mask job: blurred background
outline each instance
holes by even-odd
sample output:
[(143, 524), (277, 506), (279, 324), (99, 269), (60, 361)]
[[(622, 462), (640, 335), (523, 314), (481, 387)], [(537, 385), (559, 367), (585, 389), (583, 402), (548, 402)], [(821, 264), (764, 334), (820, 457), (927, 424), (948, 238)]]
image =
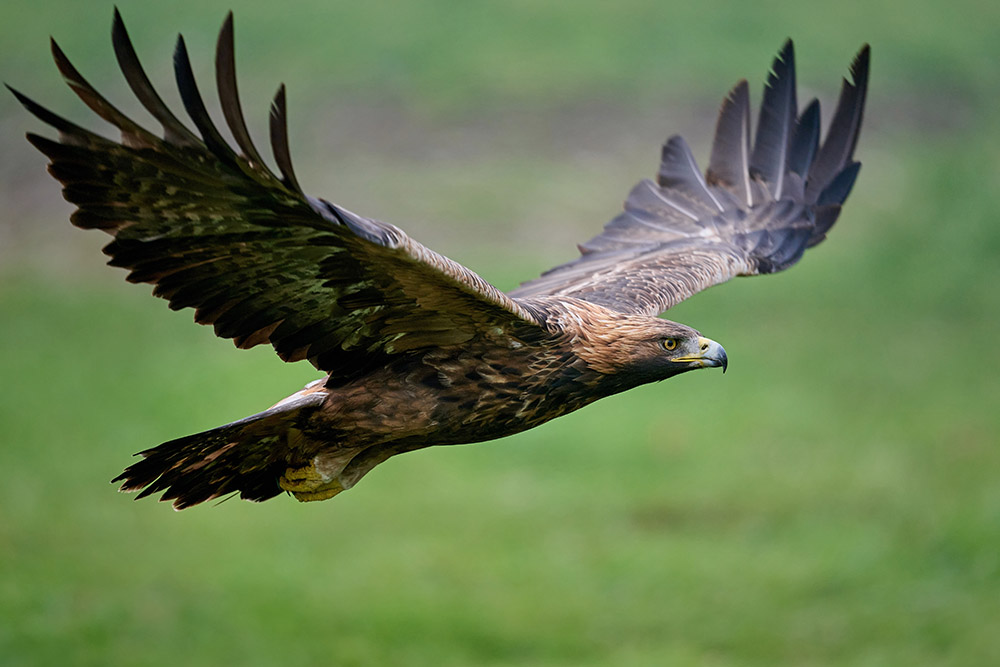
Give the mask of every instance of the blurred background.
[[(172, 40), (183, 30), (207, 100), (215, 99), (211, 77), (215, 34), (228, 8), (235, 10), (237, 57), (244, 111), (261, 145), (270, 98), (280, 80), (289, 86), (292, 149), (302, 187), (361, 213), (389, 221), (506, 289), (567, 258), (617, 212), (631, 185), (656, 171), (661, 141), (681, 131), (705, 163), (719, 101), (738, 78), (748, 77), (756, 105), (770, 61), (787, 36), (796, 39), (800, 105), (819, 95), (827, 119), (852, 56), (865, 41), (874, 47), (869, 103), (857, 157), (865, 167), (831, 238), (786, 274), (732, 283), (701, 294), (668, 314), (726, 345), (730, 373), (697, 373), (615, 397), (522, 435), (483, 445), (427, 450), (391, 460), (334, 501), (302, 505), (282, 496), (260, 506), (236, 500), (177, 513), (151, 500), (133, 503), (107, 483), (141, 449), (257, 412), (319, 375), (306, 364), (284, 365), (263, 347), (242, 353), (103, 265), (103, 234), (72, 229), (67, 205), (23, 132), (53, 133), (0, 94), (0, 661), (5, 665), (319, 664), (454, 665), (1000, 665), (1000, 354), (995, 346), (1000, 328), (1000, 128), (998, 78), (1000, 4), (965, 2), (538, 2), (303, 2), (118, 0), (141, 59), (166, 100), (181, 109), (171, 78)], [(111, 3), (7, 0), (0, 11), (0, 74), (5, 81), (89, 128), (107, 130), (64, 86), (47, 52), (50, 33), (94, 86), (155, 130), (118, 74), (110, 41)]]

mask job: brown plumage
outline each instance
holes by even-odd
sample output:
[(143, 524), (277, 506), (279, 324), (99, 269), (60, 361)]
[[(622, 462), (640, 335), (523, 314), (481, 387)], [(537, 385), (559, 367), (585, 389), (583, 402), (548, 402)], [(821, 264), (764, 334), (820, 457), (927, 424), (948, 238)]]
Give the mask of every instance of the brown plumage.
[(688, 327), (656, 316), (699, 291), (735, 276), (783, 271), (826, 236), (851, 188), (860, 164), (852, 160), (863, 113), (870, 51), (864, 46), (853, 63), (824, 143), (819, 143), (819, 107), (815, 100), (798, 114), (792, 44), (789, 40), (772, 66), (753, 143), (746, 81), (739, 82), (723, 103), (707, 173), (702, 176), (685, 142), (675, 135), (665, 143), (657, 181), (641, 181), (628, 196), (624, 211), (581, 248), (581, 256), (505, 294), (466, 268), (417, 243), (395, 226), (369, 219), (301, 191), (289, 158), (283, 86), (271, 107), (271, 142), (278, 173), (270, 170), (249, 137), (237, 94), (231, 14), (217, 42), (216, 77), (223, 114), (236, 144), (235, 150), (214, 126), (194, 80), (183, 39), (178, 40), (174, 66), (183, 104), (197, 132), (190, 131), (166, 106), (144, 74), (117, 10), (112, 32), (116, 56), (130, 89), (163, 128), (161, 137), (129, 120), (88, 84), (53, 41), (54, 58), (67, 83), (95, 113), (121, 130), (120, 143), (105, 139), (64, 119), (14, 90), (26, 109), (60, 132), (57, 142), (31, 133), (28, 140), (51, 159), (50, 173), (64, 184), (64, 196), (78, 207), (71, 222), (84, 229), (102, 229), (114, 238), (104, 249), (112, 265), (128, 269), (128, 281), (151, 283), (172, 309), (194, 308), (196, 319), (243, 349), (268, 342), (285, 361), (307, 360), (328, 375), (262, 413), (152, 448), (115, 480), (141, 497), (156, 493), (179, 509), (230, 493), (259, 502), (287, 490), (301, 500), (323, 500), (354, 484), (373, 467), (392, 455), (428, 446), (476, 442), (520, 432), (612, 394), (698, 368), (727, 365), (724, 349)]

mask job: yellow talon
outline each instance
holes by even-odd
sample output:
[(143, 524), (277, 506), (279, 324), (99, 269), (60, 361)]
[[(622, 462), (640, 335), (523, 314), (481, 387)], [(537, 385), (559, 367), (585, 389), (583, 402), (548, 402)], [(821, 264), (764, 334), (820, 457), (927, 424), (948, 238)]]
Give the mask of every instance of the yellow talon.
[(291, 493), (301, 502), (319, 501), (329, 499), (341, 492), (344, 488), (337, 479), (330, 479), (318, 472), (314, 465), (297, 468), (288, 468), (279, 479), (279, 487)]
[(312, 492), (292, 492), (296, 499), (301, 502), (322, 501), (334, 497), (344, 489), (338, 482), (334, 481), (329, 484), (326, 488), (322, 488)]

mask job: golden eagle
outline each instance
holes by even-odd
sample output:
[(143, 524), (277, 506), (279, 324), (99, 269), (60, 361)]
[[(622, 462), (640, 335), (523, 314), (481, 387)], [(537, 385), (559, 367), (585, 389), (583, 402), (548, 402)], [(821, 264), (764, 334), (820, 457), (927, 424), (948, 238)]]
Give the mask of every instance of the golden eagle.
[(755, 136), (752, 141), (747, 82), (739, 81), (722, 103), (707, 171), (702, 175), (685, 141), (677, 135), (666, 140), (656, 180), (644, 180), (632, 189), (620, 214), (580, 248), (580, 256), (505, 294), (467, 268), (414, 241), (398, 228), (302, 193), (289, 160), (284, 87), (279, 88), (270, 111), (270, 139), (278, 174), (270, 169), (249, 136), (238, 98), (234, 64), (232, 13), (225, 20), (217, 44), (216, 77), (221, 109), (236, 146), (231, 145), (212, 122), (195, 81), (183, 38), (178, 39), (173, 63), (183, 105), (197, 132), (191, 130), (165, 105), (142, 68), (117, 10), (113, 22), (114, 53), (130, 89), (162, 127), (162, 137), (131, 121), (89, 85), (53, 41), (53, 57), (66, 82), (88, 107), (122, 133), (119, 143), (94, 134), (13, 91), (26, 109), (59, 132), (58, 141), (28, 133), (28, 140), (51, 160), (49, 172), (64, 185), (64, 197), (78, 207), (71, 220), (78, 228), (103, 230), (114, 238), (104, 249), (110, 265), (127, 268), (129, 281), (151, 283), (172, 309), (194, 308), (194, 318), (244, 349), (268, 342), (284, 361), (306, 360), (328, 375), (257, 415), (148, 449), (114, 481), (141, 497), (157, 493), (180, 509), (230, 493), (259, 502), (286, 491), (303, 501), (329, 499), (393, 455), (429, 446), (479, 442), (520, 432), (615, 393), (703, 367), (727, 367), (725, 350), (692, 328), (656, 317), (678, 302), (733, 277), (781, 272), (826, 237), (853, 185), (860, 166), (854, 159), (868, 82), (869, 50), (865, 45), (852, 63), (824, 142), (820, 142), (820, 110), (816, 99), (798, 113), (792, 41), (785, 43), (768, 76)]

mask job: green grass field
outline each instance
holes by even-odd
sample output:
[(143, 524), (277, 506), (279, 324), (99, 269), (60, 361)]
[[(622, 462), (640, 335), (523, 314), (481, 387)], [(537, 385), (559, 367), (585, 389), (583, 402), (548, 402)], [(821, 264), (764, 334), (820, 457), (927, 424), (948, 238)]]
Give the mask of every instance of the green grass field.
[[(654, 172), (661, 140), (682, 130), (705, 162), (717, 104), (736, 79), (749, 77), (755, 104), (770, 60), (787, 35), (797, 39), (800, 101), (818, 93), (829, 111), (852, 54), (866, 40), (873, 46), (873, 72), (858, 184), (831, 238), (787, 273), (711, 289), (668, 314), (724, 344), (731, 358), (729, 374), (696, 373), (617, 396), (517, 437), (478, 446), (432, 449), (391, 460), (334, 501), (302, 505), (284, 497), (259, 505), (234, 500), (178, 513), (152, 500), (135, 503), (108, 484), (138, 450), (259, 411), (318, 375), (308, 365), (283, 365), (264, 348), (242, 353), (101, 265), (101, 235), (72, 229), (57, 187), (21, 135), (43, 129), (5, 94), (0, 101), (0, 569), (0, 664), (7, 665), (962, 665), (1000, 664), (1000, 238), (1000, 92), (996, 85), (998, 5), (933, 3), (538, 3), (323, 3), (181, 2), (158, 5), (125, 0), (118, 3), (152, 77), (167, 91), (173, 34), (184, 31), (207, 93), (215, 29), (233, 7), (244, 105), (255, 135), (264, 136), (266, 105), (279, 79), (289, 84), (293, 152), (304, 187), (363, 213), (385, 219), (506, 288), (574, 254), (573, 248), (613, 216), (632, 183)], [(51, 32), (90, 80), (124, 108), (135, 110), (112, 63), (109, 3), (13, 0), (0, 9), (0, 76), (90, 128), (102, 126), (62, 87), (45, 41)]]

